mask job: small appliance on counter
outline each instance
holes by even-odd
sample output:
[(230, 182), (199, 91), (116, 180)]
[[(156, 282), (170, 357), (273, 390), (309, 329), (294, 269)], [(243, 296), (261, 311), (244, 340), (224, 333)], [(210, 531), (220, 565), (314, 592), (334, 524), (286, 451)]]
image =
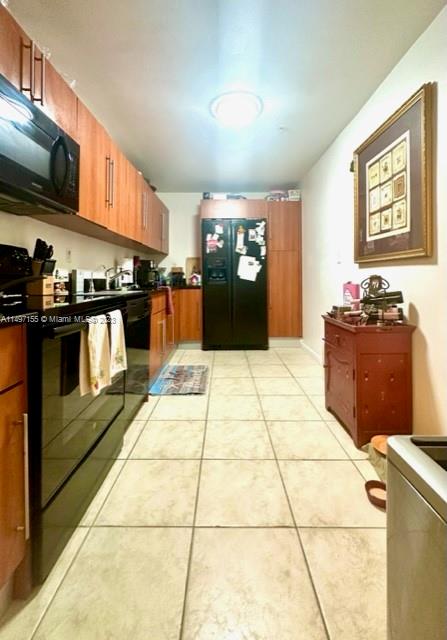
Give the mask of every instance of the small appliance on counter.
[(186, 280), (184, 272), (182, 267), (172, 267), (170, 274), (170, 280), (171, 286), (176, 287), (180, 287), (186, 285)]
[(144, 260), (139, 260), (139, 263), (135, 270), (136, 272), (136, 281), (141, 289), (157, 289), (160, 285), (160, 274), (153, 260), (146, 260), (142, 259)]

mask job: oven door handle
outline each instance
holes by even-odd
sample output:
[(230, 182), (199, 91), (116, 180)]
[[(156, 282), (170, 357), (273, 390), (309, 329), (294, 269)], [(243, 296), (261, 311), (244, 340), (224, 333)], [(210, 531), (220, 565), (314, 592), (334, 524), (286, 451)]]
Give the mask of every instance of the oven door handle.
[(71, 323), (66, 326), (53, 328), (49, 328), (49, 337), (54, 339), (58, 339), (72, 334), (77, 333), (87, 328), (88, 324), (87, 322), (82, 322), (80, 323)]

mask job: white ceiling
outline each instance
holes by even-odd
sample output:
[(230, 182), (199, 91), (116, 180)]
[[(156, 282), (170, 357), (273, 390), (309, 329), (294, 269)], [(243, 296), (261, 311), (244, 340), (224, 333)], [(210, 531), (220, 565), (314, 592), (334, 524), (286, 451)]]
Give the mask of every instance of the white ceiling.
[[(255, 191), (293, 187), (352, 117), (445, 4), (445, 0), (245, 0), (9, 0), (10, 11), (34, 39), (51, 50), (53, 64), (68, 77), (76, 79), (76, 90), (132, 161), (162, 191)], [(236, 132), (222, 129), (209, 114), (209, 103), (216, 94), (236, 88), (251, 90), (262, 97), (266, 109), (260, 119), (248, 129)]]

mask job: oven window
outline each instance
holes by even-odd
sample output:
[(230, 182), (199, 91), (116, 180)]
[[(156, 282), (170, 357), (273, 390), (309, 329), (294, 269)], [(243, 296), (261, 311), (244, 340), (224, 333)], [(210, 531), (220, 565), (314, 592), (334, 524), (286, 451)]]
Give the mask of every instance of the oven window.
[(45, 338), (43, 342), (43, 394), (42, 417), (43, 432), (42, 443), (42, 506), (45, 506), (54, 494), (101, 436), (124, 406), (124, 374), (118, 374), (113, 380), (113, 394), (104, 389), (96, 398), (91, 395), (80, 397), (79, 384), (79, 366), (80, 332), (56, 338)]

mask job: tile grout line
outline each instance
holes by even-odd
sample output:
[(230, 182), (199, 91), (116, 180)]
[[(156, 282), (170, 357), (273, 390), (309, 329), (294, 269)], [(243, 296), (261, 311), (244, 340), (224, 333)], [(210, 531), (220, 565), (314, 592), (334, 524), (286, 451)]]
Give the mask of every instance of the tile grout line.
[[(51, 598), (41, 614), (29, 640), (33, 639), (38, 631), (43, 621), (62, 586), (71, 568), (78, 557), (88, 538), (90, 537), (92, 529), (97, 528), (95, 524), (97, 520), (98, 516), (122, 472), (128, 459), (130, 454), (134, 447), (133, 446), (127, 458), (116, 458), (114, 464), (118, 461), (123, 461), (121, 468), (111, 486), (100, 506), (91, 524), (86, 526), (79, 525), (78, 524), (72, 535), (79, 529), (87, 529), (87, 532), (69, 564)], [(138, 441), (144, 429), (149, 421), (149, 417), (143, 421), (145, 424), (136, 441)], [(154, 408), (153, 408), (148, 416), (150, 416)], [(104, 529), (108, 527), (100, 527)]]
[[(276, 465), (280, 478), (293, 522), (298, 541), (304, 561), (314, 595), (320, 615), (327, 640), (331, 640), (327, 623), (323, 611), (323, 609), (310, 568), (298, 527), (296, 521), (295, 517), (282, 473), (268, 426), (267, 421), (265, 417), (260, 397), (258, 393), (258, 400), (264, 419), (265, 426), (275, 458)], [(287, 366), (288, 372), (291, 373)], [(251, 371), (250, 363), (249, 366)]]
[[(53, 595), (49, 600), (47, 605), (42, 612), (32, 633), (29, 637), (29, 640), (33, 639), (38, 631), (43, 621), (55, 599), (75, 561), (78, 557), (83, 547), (90, 535), (91, 531), (91, 527), (84, 527), (88, 530), (84, 537), (84, 538), (73, 556), (73, 557), (62, 577)], [(73, 533), (73, 536), (77, 530), (76, 528)]]
[[(188, 594), (194, 547), (195, 534), (200, 488), (205, 446), (206, 440), (208, 418), (211, 394), (209, 387), (207, 397), (207, 403), (204, 428), (202, 444), (202, 448), (198, 471), (197, 486), (194, 509), (190, 545), (186, 573), (183, 600), (182, 612), (178, 637), (179, 640), (183, 638), (186, 615), (186, 609)], [(211, 364), (209, 366), (208, 384), (211, 387), (212, 374), (214, 365), (215, 353), (212, 352)]]

